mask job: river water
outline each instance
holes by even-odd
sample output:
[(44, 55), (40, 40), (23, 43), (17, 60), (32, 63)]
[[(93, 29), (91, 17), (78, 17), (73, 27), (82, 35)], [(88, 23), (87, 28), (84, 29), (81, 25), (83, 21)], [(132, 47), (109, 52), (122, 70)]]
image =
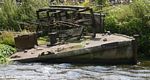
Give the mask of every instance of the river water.
[(63, 63), (59, 64), (52, 64), (34, 63), (11, 63), (13, 64), (5, 65), (0, 65), (0, 80), (150, 80), (150, 68), (148, 64), (148, 66), (138, 65), (101, 65), (96, 65), (74, 64)]

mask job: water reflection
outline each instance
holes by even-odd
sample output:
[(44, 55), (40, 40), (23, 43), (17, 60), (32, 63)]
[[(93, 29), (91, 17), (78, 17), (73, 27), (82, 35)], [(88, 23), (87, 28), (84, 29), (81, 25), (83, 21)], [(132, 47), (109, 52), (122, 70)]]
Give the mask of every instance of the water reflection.
[(96, 66), (90, 65), (79, 65), (63, 63), (64, 64), (48, 64), (36, 63), (24, 64), (14, 63), (16, 64), (5, 65), (1, 65), (0, 68), (0, 80), (67, 80), (65, 79), (74, 80), (111, 80), (146, 80), (150, 79), (150, 68), (148, 67), (139, 66), (137, 65), (133, 66), (129, 65), (123, 66), (124, 65), (116, 66), (104, 66), (94, 65)]

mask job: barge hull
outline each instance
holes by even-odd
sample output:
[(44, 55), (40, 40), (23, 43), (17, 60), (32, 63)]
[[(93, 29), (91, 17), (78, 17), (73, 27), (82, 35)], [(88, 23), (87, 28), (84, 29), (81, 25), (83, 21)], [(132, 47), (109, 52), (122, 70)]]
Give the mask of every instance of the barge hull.
[(136, 64), (137, 62), (136, 54), (137, 50), (136, 43), (135, 39), (130, 40), (132, 41), (126, 41), (116, 42), (104, 44), (97, 46), (89, 47), (81, 49), (79, 49), (71, 51), (64, 52), (56, 54), (46, 55), (37, 57), (22, 59), (17, 59), (13, 61), (26, 62), (38, 62), (55, 63), (85, 63), (108, 64)]

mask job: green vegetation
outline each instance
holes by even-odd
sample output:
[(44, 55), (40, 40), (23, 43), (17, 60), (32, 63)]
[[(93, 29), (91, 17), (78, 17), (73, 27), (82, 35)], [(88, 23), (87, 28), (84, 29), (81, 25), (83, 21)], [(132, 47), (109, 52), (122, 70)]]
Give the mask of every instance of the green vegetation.
[(0, 44), (0, 63), (4, 63), (8, 62), (8, 57), (11, 55), (15, 52), (16, 52), (16, 49), (10, 46), (4, 44)]
[(6, 32), (2, 32), (0, 36), (0, 44), (4, 44), (8, 45), (13, 46), (15, 45), (14, 40), (14, 36), (12, 32), (4, 31)]
[(4, 0), (4, 3), (1, 8), (0, 13), (0, 29), (9, 30), (20, 30), (20, 28), (18, 27), (20, 27), (17, 23), (17, 22), (24, 21), (28, 21), (28, 22), (32, 20), (35, 20), (36, 18), (36, 10), (43, 7), (48, 6), (48, 0), (21, 0), (24, 2), (20, 5), (17, 5), (16, 0)]
[(144, 53), (144, 55), (149, 55), (150, 57), (150, 49), (149, 51), (150, 47), (150, 11), (149, 13), (150, 9), (149, 0), (134, 0), (134, 2), (128, 5), (121, 5), (109, 7), (111, 9), (108, 9), (108, 7), (103, 9), (103, 11), (107, 13), (105, 20), (105, 26), (106, 30), (108, 30), (114, 33), (119, 33), (128, 35), (133, 36), (134, 34), (138, 34), (139, 36), (138, 42), (139, 44), (139, 51), (140, 53)]
[(41, 37), (38, 39), (38, 43), (39, 45), (43, 45), (47, 44), (48, 40), (47, 42), (48, 38), (46, 35), (45, 37)]
[(14, 46), (14, 37), (12, 32), (2, 32), (0, 36), (0, 63), (7, 63), (9, 59), (7, 58), (14, 53), (15, 51), (16, 53), (16, 49), (11, 46)]

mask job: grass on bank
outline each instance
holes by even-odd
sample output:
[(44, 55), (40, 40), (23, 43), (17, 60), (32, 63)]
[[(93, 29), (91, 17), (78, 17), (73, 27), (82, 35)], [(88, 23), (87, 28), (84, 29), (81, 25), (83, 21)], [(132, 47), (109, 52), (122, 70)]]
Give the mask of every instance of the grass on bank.
[(44, 37), (42, 37), (38, 38), (38, 45), (46, 45), (49, 41), (48, 42), (48, 37), (46, 36)]
[(3, 31), (5, 32), (1, 32), (0, 35), (0, 44), (4, 44), (8, 45), (13, 46), (15, 45), (14, 40), (14, 34), (12, 32), (8, 31)]

